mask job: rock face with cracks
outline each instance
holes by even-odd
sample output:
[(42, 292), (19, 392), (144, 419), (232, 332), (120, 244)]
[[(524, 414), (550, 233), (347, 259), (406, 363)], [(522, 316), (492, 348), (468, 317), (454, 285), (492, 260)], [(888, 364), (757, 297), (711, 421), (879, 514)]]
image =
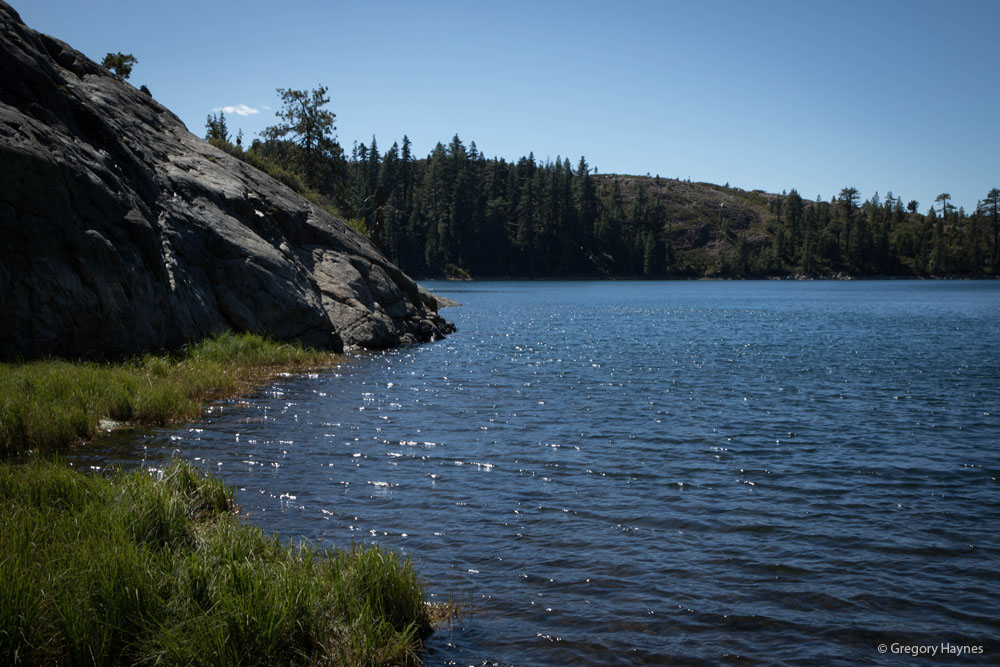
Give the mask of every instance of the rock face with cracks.
[(373, 244), (342, 222), (268, 176), (191, 134), (177, 117), (145, 93), (124, 82), (61, 41), (27, 28), (13, 9), (0, 0), (0, 357), (72, 356), (105, 357), (178, 346), (220, 330), (251, 331), (325, 348), (357, 347), (379, 349), (410, 342), (434, 340), (455, 329), (437, 314), (438, 300), (391, 264)]

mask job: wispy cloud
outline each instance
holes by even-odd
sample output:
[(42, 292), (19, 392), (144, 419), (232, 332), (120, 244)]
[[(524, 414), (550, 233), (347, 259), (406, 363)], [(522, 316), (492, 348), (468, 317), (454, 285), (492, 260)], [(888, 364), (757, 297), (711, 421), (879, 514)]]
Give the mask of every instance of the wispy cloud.
[(213, 111), (239, 115), (240, 116), (248, 116), (260, 113), (260, 109), (251, 107), (245, 104), (239, 104), (234, 106), (232, 105), (214, 108)]

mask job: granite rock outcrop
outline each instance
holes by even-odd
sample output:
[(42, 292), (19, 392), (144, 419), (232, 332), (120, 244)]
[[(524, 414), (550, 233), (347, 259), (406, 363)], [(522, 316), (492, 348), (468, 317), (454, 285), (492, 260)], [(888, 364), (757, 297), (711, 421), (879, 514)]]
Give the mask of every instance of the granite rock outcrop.
[(270, 177), (190, 133), (179, 118), (147, 94), (122, 81), (62, 41), (29, 29), (10, 6), (0, 2), (0, 357), (108, 357), (158, 349), (171, 349), (221, 330), (251, 331), (328, 348), (356, 347), (374, 349), (439, 338), (454, 328), (437, 314), (438, 300), (386, 259), (370, 241), (333, 216)]

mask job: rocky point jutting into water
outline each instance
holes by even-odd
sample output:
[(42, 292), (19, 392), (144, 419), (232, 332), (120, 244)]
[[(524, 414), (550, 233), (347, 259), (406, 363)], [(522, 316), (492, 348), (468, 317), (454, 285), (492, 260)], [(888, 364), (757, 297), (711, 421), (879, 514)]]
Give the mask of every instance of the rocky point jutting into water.
[(437, 314), (438, 301), (385, 258), (374, 245), (339, 220), (266, 175), (191, 134), (180, 119), (147, 94), (122, 81), (63, 42), (27, 28), (12, 7), (0, 2), (0, 321), (0, 357), (49, 355), (104, 356), (175, 347), (220, 330), (255, 331), (316, 346), (380, 348), (436, 338), (454, 329)]

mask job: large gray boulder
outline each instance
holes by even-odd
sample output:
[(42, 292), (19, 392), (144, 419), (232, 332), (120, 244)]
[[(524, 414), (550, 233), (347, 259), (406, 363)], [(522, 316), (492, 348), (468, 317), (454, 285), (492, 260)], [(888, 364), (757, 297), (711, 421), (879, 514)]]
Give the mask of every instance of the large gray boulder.
[(14, 10), (0, 0), (0, 358), (48, 355), (106, 357), (177, 346), (221, 330), (252, 331), (334, 349), (350, 346), (379, 349), (407, 342), (430, 341), (454, 329), (437, 314), (438, 301), (383, 257), (376, 247), (348, 226), (268, 176), (191, 134), (177, 117), (146, 94), (123, 82), (61, 41), (26, 28)]

